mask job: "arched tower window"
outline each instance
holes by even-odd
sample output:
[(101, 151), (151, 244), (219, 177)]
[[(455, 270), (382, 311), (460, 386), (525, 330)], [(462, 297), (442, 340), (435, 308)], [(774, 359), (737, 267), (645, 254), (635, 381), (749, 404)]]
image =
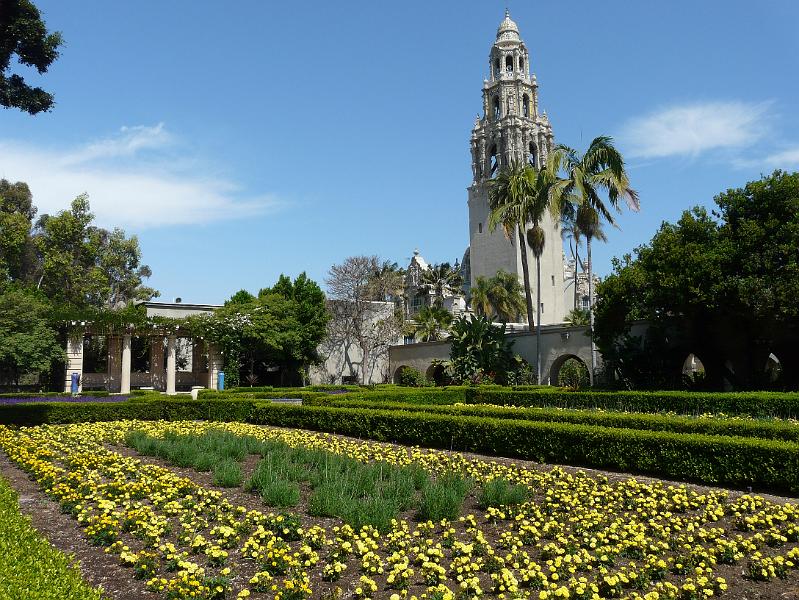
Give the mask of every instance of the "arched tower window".
[(511, 56), (507, 56), (506, 59), (506, 71), (511, 73), (514, 69), (513, 68), (513, 57)]
[(494, 75), (495, 77), (499, 77), (500, 71), (500, 59), (496, 58), (494, 62)]
[(524, 117), (528, 117), (528, 119), (530, 115), (529, 104), (530, 106), (529, 96), (525, 93), (522, 98), (522, 113)]
[(524, 59), (525, 58), (521, 57), (519, 59), (519, 71), (522, 72), (524, 71)]
[(493, 116), (496, 121), (500, 118), (501, 110), (501, 106), (499, 97), (495, 96), (492, 101), (493, 107)]
[(537, 161), (537, 152), (536, 145), (531, 141), (528, 148), (528, 160), (529, 164), (535, 168), (539, 167), (538, 166)]
[(499, 158), (497, 152), (497, 145), (492, 145), (490, 152), (490, 164), (489, 177), (492, 178), (497, 174), (499, 167)]

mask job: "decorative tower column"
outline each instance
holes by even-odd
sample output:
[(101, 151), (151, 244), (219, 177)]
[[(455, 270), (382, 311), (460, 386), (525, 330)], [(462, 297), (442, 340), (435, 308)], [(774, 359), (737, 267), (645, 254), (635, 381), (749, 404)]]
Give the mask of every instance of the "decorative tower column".
[[(546, 116), (538, 112), (538, 85), (535, 75), (530, 73), (530, 54), (519, 33), (519, 28), (506, 11), (489, 54), (489, 78), (483, 82), (482, 96), (484, 113), (474, 124), (470, 141), (474, 180), (468, 190), (471, 280), (472, 287), (478, 276), (493, 277), (499, 270), (516, 274), (522, 283), (523, 272), (517, 232), (507, 239), (501, 229), (491, 231), (489, 227), (489, 183), (501, 169), (515, 162), (527, 162), (537, 169), (542, 167), (553, 144), (552, 129)], [(541, 297), (536, 300), (542, 304), (542, 323), (561, 323), (565, 314), (563, 295), (563, 250), (558, 223), (547, 213), (540, 224), (545, 231), (546, 239), (544, 253), (541, 258)], [(535, 289), (535, 267), (530, 269), (530, 286)], [(528, 247), (528, 265), (535, 265), (535, 260)]]

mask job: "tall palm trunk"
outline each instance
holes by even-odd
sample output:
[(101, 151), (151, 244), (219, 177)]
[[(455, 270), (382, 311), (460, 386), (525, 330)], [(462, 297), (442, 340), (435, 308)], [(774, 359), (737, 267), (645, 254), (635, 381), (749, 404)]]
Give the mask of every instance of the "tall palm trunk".
[(596, 349), (594, 341), (594, 327), (593, 286), (592, 267), (591, 246), (592, 236), (586, 236), (588, 272), (589, 306), (589, 324), (591, 344), (591, 361), (590, 382), (593, 386), (596, 367)]
[(579, 252), (575, 250), (575, 259), (573, 292), (574, 300), (574, 307), (575, 311), (578, 307), (578, 270), (580, 263), (579, 256)]
[(537, 302), (536, 311), (536, 369), (537, 376), (536, 383), (540, 385), (542, 373), (541, 372), (541, 265), (540, 256), (536, 255), (536, 273), (537, 287), (536, 298)]
[(528, 323), (528, 329), (531, 330), (534, 325), (533, 313), (533, 306), (532, 295), (529, 278), (529, 272), (525, 238), (521, 224), (518, 228), (518, 236), (520, 245), (524, 285), (526, 300)]

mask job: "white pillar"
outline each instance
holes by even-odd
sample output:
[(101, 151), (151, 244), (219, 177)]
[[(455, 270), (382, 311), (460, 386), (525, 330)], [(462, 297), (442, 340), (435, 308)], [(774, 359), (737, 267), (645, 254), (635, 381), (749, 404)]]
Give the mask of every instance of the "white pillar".
[(208, 382), (207, 386), (209, 389), (216, 390), (218, 385), (218, 373), (222, 370), (223, 358), (217, 347), (211, 344), (208, 344)]
[(122, 340), (122, 357), (121, 364), (120, 387), (120, 392), (123, 394), (130, 394), (131, 378), (131, 365), (132, 367), (131, 352), (132, 336), (129, 334), (124, 334)]
[(71, 379), (73, 373), (77, 373), (79, 377), (79, 385), (78, 392), (82, 391), (83, 363), (83, 335), (82, 332), (74, 337), (70, 336), (67, 340), (67, 345), (66, 349), (67, 355), (65, 383), (64, 390), (66, 394), (71, 392)]
[(166, 385), (166, 395), (176, 395), (176, 338), (173, 334), (168, 337), (167, 352), (167, 362)]

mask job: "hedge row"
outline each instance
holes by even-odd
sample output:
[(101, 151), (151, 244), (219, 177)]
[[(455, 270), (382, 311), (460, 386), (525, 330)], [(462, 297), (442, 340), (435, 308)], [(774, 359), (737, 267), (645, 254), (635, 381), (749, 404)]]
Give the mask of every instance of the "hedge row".
[(0, 598), (16, 599), (31, 598), (46, 600), (100, 600), (101, 594), (82, 580), (79, 570), (72, 564), (69, 558), (53, 547), (33, 529), (28, 519), (19, 512), (17, 494), (5, 479), (0, 476), (0, 574)]
[(449, 449), (553, 463), (618, 470), (715, 485), (746, 486), (799, 493), (799, 445), (791, 442), (748, 438), (606, 428), (595, 426), (382, 410), (258, 404), (249, 422), (308, 429), (422, 446)]
[(344, 399), (335, 397), (309, 399), (303, 403), (307, 405), (380, 410), (390, 410), (466, 416), (479, 416), (492, 418), (546, 422), (556, 422), (653, 431), (669, 431), (677, 433), (695, 433), (783, 440), (799, 442), (799, 425), (783, 421), (753, 420), (717, 417), (694, 417), (674, 415), (550, 408), (516, 408), (481, 405), (471, 405), (453, 406), (396, 402), (380, 402), (367, 399)]

